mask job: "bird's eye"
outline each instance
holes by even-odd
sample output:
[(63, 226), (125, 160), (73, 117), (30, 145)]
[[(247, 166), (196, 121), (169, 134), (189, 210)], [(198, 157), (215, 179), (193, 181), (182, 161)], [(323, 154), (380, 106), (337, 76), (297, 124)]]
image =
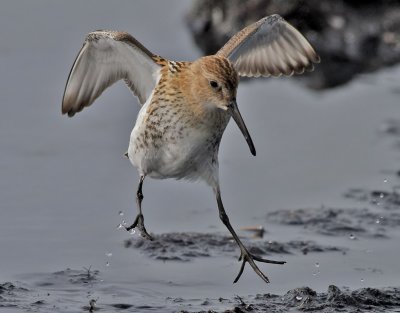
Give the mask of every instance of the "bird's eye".
[(212, 80), (211, 82), (210, 80), (210, 86), (216, 89), (216, 88), (220, 87), (219, 86), (217, 82)]

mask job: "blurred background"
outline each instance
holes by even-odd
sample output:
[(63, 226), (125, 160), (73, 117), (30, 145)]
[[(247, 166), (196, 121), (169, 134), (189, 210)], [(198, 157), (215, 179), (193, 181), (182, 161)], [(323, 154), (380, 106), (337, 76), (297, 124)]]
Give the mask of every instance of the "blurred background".
[(236, 32), (255, 21), (265, 16), (278, 13), (302, 32), (318, 51), (323, 61), (308, 78), (308, 87), (315, 89), (324, 89), (342, 85), (348, 82), (358, 74), (375, 71), (381, 67), (393, 65), (400, 60), (400, 8), (399, 1), (394, 0), (374, 1), (353, 0), (323, 1), (315, 0), (307, 1), (291, 0), (287, 1), (271, 0), (252, 0), (246, 1), (234, 0), (230, 2), (222, 0), (216, 1), (201, 0), (194, 3), (187, 20), (196, 42), (205, 53), (214, 53)]
[[(292, 232), (266, 221), (266, 213), (283, 209), (370, 206), (342, 196), (351, 188), (390, 189), (397, 185), (398, 151), (391, 137), (386, 136), (388, 124), (398, 117), (399, 69), (400, 7), (398, 1), (263, 1), (183, 1), (119, 1), (91, 0), (81, 1), (19, 0), (0, 2), (0, 100), (2, 111), (0, 115), (0, 282), (20, 280), (29, 282), (38, 273), (49, 273), (68, 268), (80, 269), (91, 266), (101, 272), (107, 288), (118, 286), (138, 301), (162, 303), (166, 297), (215, 296), (216, 290), (227, 297), (237, 293), (283, 292), (302, 284), (322, 291), (331, 283), (353, 287), (395, 285), (398, 281), (395, 249), (398, 232), (385, 241), (363, 240), (356, 242), (341, 238), (338, 242), (355, 250), (338, 264), (333, 256), (320, 257), (327, 265), (318, 277), (311, 276), (316, 258), (284, 256), (290, 263), (284, 267), (267, 267), (273, 284), (266, 286), (248, 269), (238, 285), (230, 284), (240, 266), (235, 259), (211, 258), (183, 264), (155, 262), (134, 249), (125, 249), (122, 242), (131, 236), (117, 227), (125, 219), (129, 224), (136, 215), (135, 192), (139, 177), (135, 168), (123, 157), (140, 106), (121, 81), (108, 89), (93, 105), (71, 119), (61, 115), (61, 100), (68, 73), (87, 33), (101, 28), (128, 31), (152, 52), (174, 60), (191, 60), (216, 51), (238, 30), (266, 15), (279, 13), (303, 32), (321, 56), (322, 61), (313, 72), (302, 77), (246, 80), (239, 86), (238, 103), (257, 149), (257, 157), (252, 157), (237, 127), (229, 124), (220, 147), (220, 176), (224, 202), (234, 227), (261, 225), (267, 229), (266, 240), (306, 239), (308, 234)], [(212, 191), (205, 184), (147, 179), (144, 185), (144, 213), (148, 230), (157, 234), (169, 232), (227, 232), (219, 219)], [(354, 267), (368, 268), (379, 266), (383, 274), (359, 274)], [(369, 247), (378, 253), (366, 256), (361, 252)], [(332, 243), (332, 237), (320, 237), (321, 242)]]

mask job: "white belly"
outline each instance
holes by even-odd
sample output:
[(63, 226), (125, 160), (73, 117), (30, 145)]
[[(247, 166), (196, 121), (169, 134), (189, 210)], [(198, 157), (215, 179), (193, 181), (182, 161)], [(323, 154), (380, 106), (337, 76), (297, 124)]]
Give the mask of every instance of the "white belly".
[(169, 178), (174, 178), (178, 179), (185, 178), (194, 180), (199, 178), (210, 166), (213, 160), (214, 155), (210, 156), (203, 152), (202, 145), (196, 144), (196, 136), (189, 136), (184, 139), (175, 142), (169, 141), (165, 141), (160, 145), (137, 146), (137, 141), (140, 131), (134, 129), (132, 132), (128, 152), (129, 157), (131, 161), (138, 169), (140, 174), (160, 179)]
[(214, 139), (217, 143), (213, 144), (211, 139), (213, 135), (206, 129), (188, 129), (178, 123), (174, 123), (163, 135), (161, 139), (157, 141), (148, 140), (146, 144), (144, 134), (147, 128), (146, 123), (144, 121), (148, 104), (146, 103), (142, 108), (139, 113), (136, 124), (130, 136), (130, 142), (128, 150), (128, 156), (134, 166), (137, 167), (140, 174), (159, 179), (170, 178), (195, 180), (201, 178), (209, 182), (218, 178), (218, 166), (217, 155), (219, 142), (220, 138)]

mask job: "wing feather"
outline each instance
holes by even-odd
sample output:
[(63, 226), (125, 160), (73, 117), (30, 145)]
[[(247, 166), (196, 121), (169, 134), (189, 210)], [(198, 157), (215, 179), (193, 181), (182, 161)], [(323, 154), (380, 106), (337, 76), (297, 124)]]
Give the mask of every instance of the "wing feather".
[(217, 53), (217, 55), (223, 56), (231, 60), (239, 74), (238, 75), (251, 77), (266, 76), (279, 76), (283, 74), (288, 76), (301, 73), (305, 70), (313, 70), (313, 63), (319, 63), (320, 59), (308, 41), (303, 36), (300, 32), (278, 15), (272, 15), (262, 19), (255, 23), (245, 28), (232, 37)]
[(104, 90), (119, 80), (123, 79), (142, 104), (147, 100), (158, 81), (161, 66), (156, 63), (154, 55), (128, 33), (111, 31), (96, 31), (88, 34), (82, 47), (78, 54), (69, 74), (64, 93), (62, 104), (62, 113), (71, 116), (89, 106), (101, 95)]

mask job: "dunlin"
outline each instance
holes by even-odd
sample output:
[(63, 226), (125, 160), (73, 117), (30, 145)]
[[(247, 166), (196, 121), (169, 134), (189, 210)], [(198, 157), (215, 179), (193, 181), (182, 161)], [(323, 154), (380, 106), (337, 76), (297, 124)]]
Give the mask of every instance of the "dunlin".
[(299, 74), (312, 69), (314, 63), (319, 62), (319, 58), (310, 44), (297, 30), (278, 15), (272, 15), (264, 18), (240, 31), (227, 42), (215, 55), (206, 56), (192, 62), (178, 62), (165, 59), (152, 53), (128, 33), (102, 30), (89, 33), (70, 71), (62, 102), (62, 113), (71, 117), (93, 103), (105, 89), (122, 78), (140, 101), (142, 105), (130, 137), (129, 147), (126, 155), (139, 172), (140, 179), (137, 191), (138, 214), (134, 222), (127, 230), (137, 228), (143, 237), (152, 240), (145, 227), (142, 209), (142, 187), (145, 176), (160, 179), (170, 178), (205, 181), (212, 189), (216, 197), (220, 218), (232, 235), (240, 249), (241, 268), (234, 282), (239, 281), (247, 262), (265, 282), (269, 282), (267, 276), (262, 273), (255, 261), (277, 264), (282, 264), (286, 262), (263, 259), (250, 253), (240, 240), (230, 223), (222, 202), (219, 181), (218, 166), (218, 151), (222, 135), (231, 117), (237, 124), (245, 138), (252, 154), (256, 155), (255, 147), (237, 106), (236, 95), (240, 76), (257, 77)]

